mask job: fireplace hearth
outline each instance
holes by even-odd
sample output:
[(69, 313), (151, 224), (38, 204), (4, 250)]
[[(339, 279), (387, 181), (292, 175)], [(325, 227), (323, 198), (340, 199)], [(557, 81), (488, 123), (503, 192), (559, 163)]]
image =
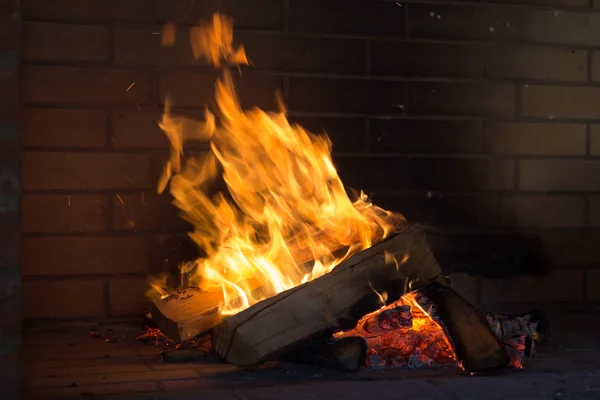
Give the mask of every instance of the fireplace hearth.
[[(278, 399), (310, 398), (559, 399), (586, 400), (598, 398), (598, 311), (600, 307), (600, 116), (598, 6), (591, 0), (397, 1), (377, 0), (0, 0), (0, 399), (71, 397), (173, 399), (195, 398)], [(409, 233), (416, 223), (426, 240), (406, 251), (382, 250), (369, 265), (355, 261)]]

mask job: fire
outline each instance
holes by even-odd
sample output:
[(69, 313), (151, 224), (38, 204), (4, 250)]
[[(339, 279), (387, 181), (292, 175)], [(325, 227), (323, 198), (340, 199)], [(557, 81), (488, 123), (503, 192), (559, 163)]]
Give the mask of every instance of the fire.
[[(168, 187), (181, 214), (194, 228), (190, 236), (204, 252), (205, 256), (184, 267), (188, 283), (210, 293), (221, 293), (220, 312), (224, 315), (234, 314), (266, 298), (326, 274), (343, 260), (385, 238), (397, 229), (404, 219), (401, 215), (386, 211), (372, 204), (363, 192), (352, 201), (338, 175), (331, 156), (332, 143), (326, 135), (315, 135), (288, 120), (281, 100), (279, 112), (267, 112), (255, 107), (248, 110), (241, 108), (228, 65), (239, 68), (250, 63), (242, 46), (234, 47), (232, 20), (216, 13), (211, 22), (203, 23), (190, 31), (192, 54), (223, 70), (223, 76), (216, 81), (214, 111), (206, 110), (203, 122), (172, 114), (172, 102), (168, 98), (160, 126), (171, 142), (170, 159), (164, 168), (158, 189), (159, 194)], [(209, 143), (210, 151), (200, 156), (183, 157), (184, 144), (201, 141)], [(154, 287), (161, 297), (167, 294), (162, 284)], [(227, 190), (215, 191), (221, 177)], [(171, 32), (167, 41), (171, 45), (175, 35)]]
[(353, 336), (362, 336), (368, 343), (368, 356), (367, 363), (369, 367), (377, 369), (382, 368), (408, 368), (415, 369), (428, 368), (434, 365), (456, 365), (457, 361), (452, 347), (442, 327), (436, 323), (415, 299), (415, 292), (411, 292), (395, 302), (361, 318), (353, 330), (336, 332), (333, 337), (338, 338)]

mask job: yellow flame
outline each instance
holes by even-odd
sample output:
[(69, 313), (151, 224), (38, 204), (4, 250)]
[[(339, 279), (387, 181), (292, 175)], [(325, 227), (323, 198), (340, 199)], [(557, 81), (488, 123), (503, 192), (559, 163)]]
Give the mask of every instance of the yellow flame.
[[(171, 156), (159, 181), (158, 192), (168, 187), (183, 218), (192, 223), (194, 230), (189, 235), (205, 253), (205, 257), (196, 260), (193, 270), (188, 271), (190, 282), (207, 292), (222, 292), (221, 314), (226, 315), (234, 314), (265, 298), (326, 274), (347, 257), (370, 246), (388, 236), (404, 221), (402, 216), (384, 210), (370, 203), (362, 191), (353, 202), (348, 196), (331, 159), (331, 142), (327, 136), (317, 136), (288, 121), (284, 111), (268, 112), (255, 108), (244, 110), (239, 103), (230, 71), (225, 67), (222, 79), (217, 79), (215, 91), (216, 107), (214, 113), (206, 110), (204, 122), (172, 115), (171, 101), (167, 100), (163, 118), (159, 125), (171, 142)], [(216, 67), (249, 64), (242, 46), (234, 49), (231, 19), (215, 14), (211, 23), (204, 23), (191, 30), (193, 57), (205, 59)], [(183, 145), (191, 141), (208, 141), (210, 149), (205, 155), (183, 158)], [(221, 178), (227, 190), (215, 191)]]

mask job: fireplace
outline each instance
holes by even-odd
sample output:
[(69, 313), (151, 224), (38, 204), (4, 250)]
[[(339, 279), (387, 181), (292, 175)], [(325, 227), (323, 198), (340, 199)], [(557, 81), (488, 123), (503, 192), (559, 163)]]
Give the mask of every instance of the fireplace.
[[(242, 106), (278, 110), (275, 92), (281, 96), (290, 120), (315, 133), (327, 132), (333, 145), (332, 160), (344, 184), (362, 190), (378, 207), (403, 214), (410, 223), (419, 223), (444, 275), (449, 275), (454, 290), (477, 309), (497, 315), (525, 315), (535, 309), (552, 321), (553, 330), (576, 331), (555, 344), (586, 343), (581, 337), (594, 325), (600, 275), (597, 269), (599, 151), (596, 101), (598, 73), (596, 8), (587, 0), (466, 2), (365, 0), (352, 2), (300, 0), (169, 0), (0, 0), (1, 120), (3, 245), (1, 253), (0, 318), (0, 393), (16, 396), (20, 390), (32, 396), (146, 393), (203, 387), (217, 390), (229, 384), (241, 387), (324, 378), (330, 386), (340, 379), (339, 373), (282, 364), (258, 375), (221, 364), (198, 365), (159, 363), (162, 348), (144, 345), (132, 339), (143, 332), (143, 317), (148, 308), (148, 277), (167, 273), (177, 281), (178, 266), (199, 256), (196, 244), (187, 235), (191, 226), (180, 217), (169, 193), (157, 194), (157, 185), (169, 154), (169, 142), (159, 127), (167, 95), (172, 96), (175, 112), (202, 120), (206, 103), (212, 105), (214, 82), (219, 73), (189, 52), (188, 29), (218, 11), (233, 18), (235, 43), (243, 43), (251, 63), (237, 83)], [(402, 377), (420, 382), (422, 371), (377, 371), (360, 372), (348, 386), (363, 386), (359, 380)], [(570, 374), (595, 363), (578, 355), (576, 362), (560, 364)], [(191, 154), (207, 153), (206, 142), (189, 147)], [(192, 378), (211, 380), (208, 387)], [(161, 45), (174, 35), (173, 45)], [(530, 379), (528, 369), (518, 379)], [(197, 371), (210, 369), (210, 378)]]

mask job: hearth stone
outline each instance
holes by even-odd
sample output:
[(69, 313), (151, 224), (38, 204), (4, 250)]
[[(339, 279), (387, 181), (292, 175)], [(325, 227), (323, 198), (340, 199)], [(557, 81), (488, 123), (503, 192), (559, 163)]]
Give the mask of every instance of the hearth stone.
[[(140, 324), (85, 324), (80, 322), (70, 327), (39, 326), (29, 330), (24, 336), (24, 399), (66, 398), (137, 399), (149, 400), (186, 399), (275, 399), (340, 398), (353, 400), (375, 397), (379, 399), (398, 399), (398, 393), (402, 393), (402, 399), (554, 399), (568, 398), (572, 400), (600, 399), (600, 346), (597, 342), (595, 333), (584, 334), (581, 323), (569, 321), (565, 325), (577, 330), (554, 336), (553, 343), (537, 348), (538, 356), (528, 360), (525, 369), (517, 372), (509, 371), (491, 375), (470, 376), (457, 368), (419, 371), (377, 371), (367, 370), (350, 373), (323, 368), (302, 366), (285, 363), (270, 363), (254, 370), (244, 370), (228, 364), (206, 362), (182, 364), (171, 364), (161, 361), (161, 348), (147, 345), (135, 340), (141, 329)], [(598, 318), (594, 315), (580, 318), (588, 322)], [(102, 335), (92, 335), (90, 331), (97, 331)]]

